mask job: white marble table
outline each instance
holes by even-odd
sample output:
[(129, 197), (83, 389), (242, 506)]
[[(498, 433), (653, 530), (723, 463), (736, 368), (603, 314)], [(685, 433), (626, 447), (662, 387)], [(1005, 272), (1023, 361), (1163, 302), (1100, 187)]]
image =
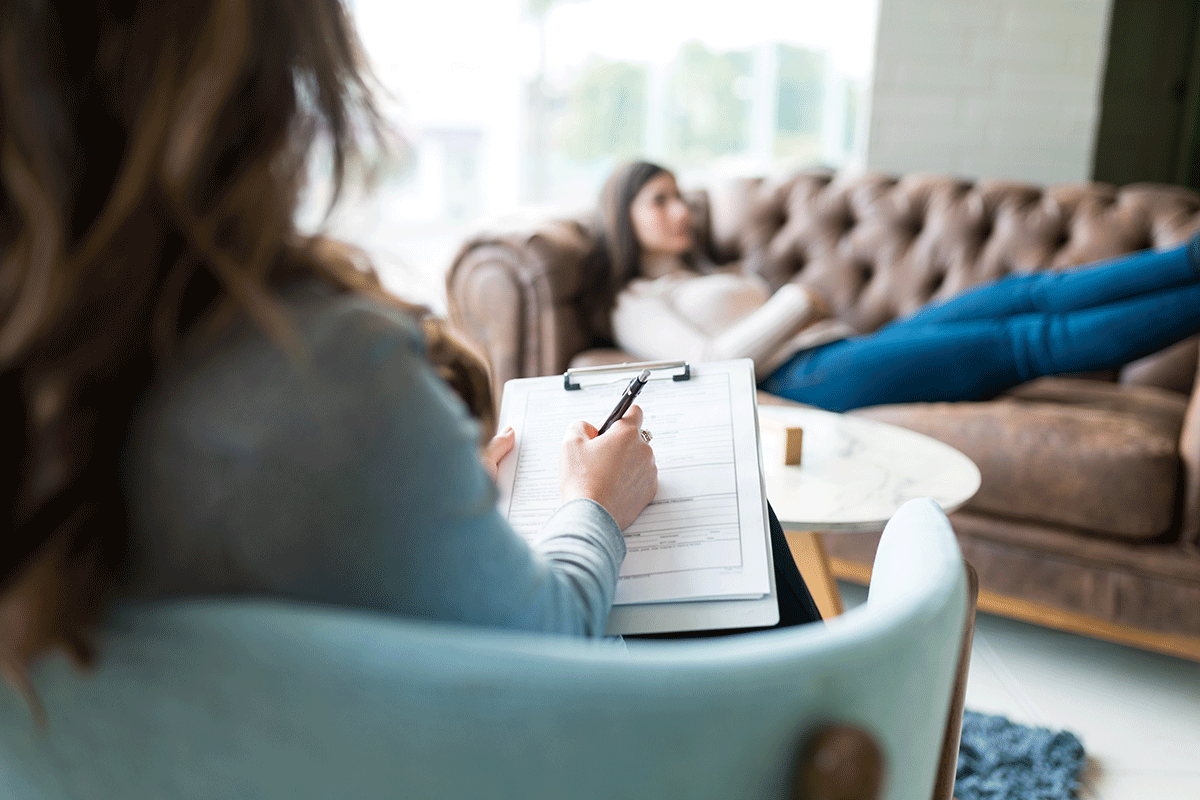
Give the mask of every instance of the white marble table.
[[(784, 527), (798, 563), (816, 598), (824, 613), (841, 613), (841, 602), (819, 534), (880, 531), (894, 512), (910, 498), (931, 497), (949, 514), (970, 499), (980, 487), (980, 473), (974, 462), (953, 447), (925, 435), (877, 421), (804, 407), (758, 406), (767, 497)], [(784, 465), (784, 428), (797, 426), (804, 431), (800, 466)]]

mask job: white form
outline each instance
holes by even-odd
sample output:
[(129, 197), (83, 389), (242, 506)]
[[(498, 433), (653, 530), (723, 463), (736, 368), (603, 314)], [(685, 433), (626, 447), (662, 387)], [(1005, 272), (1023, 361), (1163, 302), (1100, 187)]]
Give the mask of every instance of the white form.
[[(628, 553), (620, 575), (615, 604), (626, 604), (763, 597), (770, 591), (767, 533), (758, 447), (752, 363), (744, 359), (692, 366), (690, 380), (674, 382), (671, 371), (654, 372), (636, 401), (645, 413), (643, 427), (651, 432), (660, 479), (657, 496), (625, 532)], [(638, 368), (631, 366), (630, 371), (580, 378), (581, 390), (565, 391), (562, 376), (512, 380), (505, 385), (499, 426), (512, 425), (517, 435), (513, 452), (503, 461), (498, 478), (501, 494), (499, 508), (519, 534), (533, 542), (561, 501), (558, 486), (558, 457), (565, 429), (573, 420), (586, 419), (597, 425), (607, 417)]]

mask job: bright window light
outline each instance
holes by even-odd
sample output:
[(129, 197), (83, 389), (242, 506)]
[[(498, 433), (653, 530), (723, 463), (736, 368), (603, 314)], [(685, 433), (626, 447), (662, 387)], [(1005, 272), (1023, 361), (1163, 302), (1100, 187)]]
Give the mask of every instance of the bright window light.
[[(386, 0), (354, 0), (350, 6), (374, 72), (385, 93), (382, 104), (389, 121), (408, 144), (409, 157), (386, 165), (371, 197), (350, 197), (327, 226), (369, 250), (386, 282), (399, 292), (443, 310), (442, 276), (461, 240), (480, 229), (511, 229), (553, 216), (577, 214), (590, 208), (607, 173), (624, 160), (643, 156), (676, 170), (686, 188), (735, 175), (763, 175), (802, 165), (857, 166), (862, 164), (878, 0), (740, 0), (736, 4), (691, 0), (445, 0), (417, 5)], [(311, 224), (317, 220), (315, 200), (307, 213)]]

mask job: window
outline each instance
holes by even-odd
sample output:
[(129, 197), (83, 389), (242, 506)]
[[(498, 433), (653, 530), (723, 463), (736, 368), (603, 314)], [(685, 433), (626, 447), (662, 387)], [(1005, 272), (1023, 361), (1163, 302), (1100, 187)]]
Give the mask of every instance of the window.
[(418, 6), (383, 0), (353, 0), (352, 11), (378, 80), (386, 90), (385, 112), (411, 147), (407, 162), (384, 165), (382, 181), (372, 198), (351, 198), (333, 222), (334, 231), (367, 247), (392, 288), (441, 308), (441, 276), (462, 238), (483, 227), (503, 227), (589, 209), (605, 176), (621, 161), (642, 155), (675, 169), (686, 187), (737, 174), (765, 174), (796, 166), (821, 164), (833, 167), (861, 164), (865, 148), (865, 108), (874, 39), (877, 0), (740, 0), (736, 3), (697, 3), (693, 0), (450, 0)]

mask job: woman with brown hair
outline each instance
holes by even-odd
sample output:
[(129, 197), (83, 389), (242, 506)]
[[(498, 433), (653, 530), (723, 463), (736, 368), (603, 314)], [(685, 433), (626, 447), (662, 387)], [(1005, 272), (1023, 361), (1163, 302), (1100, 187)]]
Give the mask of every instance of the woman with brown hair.
[(765, 280), (734, 267), (718, 268), (705, 262), (692, 241), (689, 211), (670, 172), (656, 163), (634, 162), (615, 170), (602, 191), (600, 228), (609, 265), (613, 336), (620, 347), (640, 358), (711, 360), (746, 357), (754, 360), (760, 390), (837, 412), (882, 403), (986, 399), (1038, 376), (1116, 368), (1200, 332), (1200, 235), (1172, 250), (1138, 252), (1086, 270), (1016, 275), (985, 284), (863, 336), (831, 316), (826, 299), (799, 283), (786, 283), (772, 293)]
[[(312, 143), (322, 135), (332, 144), (334, 180), (339, 185), (361, 137), (378, 128), (351, 27), (338, 0), (100, 0), (90, 3), (14, 0), (0, 6), (0, 487), (0, 511), (7, 521), (0, 545), (0, 652), (11, 676), (48, 647), (63, 646), (81, 663), (92, 657), (87, 636), (110, 595), (253, 594), (336, 603), (459, 622), (595, 635), (603, 632), (625, 548), (621, 532), (655, 494), (653, 452), (638, 434), (641, 412), (636, 407), (601, 437), (587, 422), (572, 425), (562, 446), (562, 506), (531, 549), (495, 511), (496, 490), (479, 459), (480, 427), (451, 385), (482, 419), (490, 419), (485, 371), (444, 327), (386, 293), (344, 247), (297, 231), (292, 217)], [(498, 436), (485, 455), (494, 464), (512, 443)]]

